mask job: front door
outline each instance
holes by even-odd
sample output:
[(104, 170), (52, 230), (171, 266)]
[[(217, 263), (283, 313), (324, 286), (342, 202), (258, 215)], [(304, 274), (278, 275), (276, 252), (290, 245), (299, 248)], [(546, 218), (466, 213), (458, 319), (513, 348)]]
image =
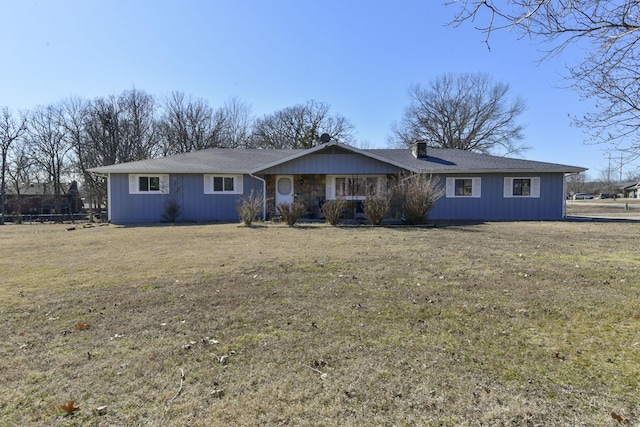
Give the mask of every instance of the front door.
[(287, 203), (292, 204), (294, 200), (294, 183), (292, 175), (277, 175), (276, 178), (276, 195), (275, 200), (276, 206), (282, 203)]

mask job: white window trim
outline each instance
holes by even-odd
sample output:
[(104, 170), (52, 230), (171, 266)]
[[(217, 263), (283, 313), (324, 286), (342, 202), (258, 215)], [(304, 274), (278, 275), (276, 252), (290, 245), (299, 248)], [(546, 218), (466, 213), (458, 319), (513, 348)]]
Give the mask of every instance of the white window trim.
[[(169, 194), (170, 190), (169, 181), (169, 174), (129, 174), (129, 194)], [(159, 178), (160, 190), (153, 190), (141, 191), (139, 188), (139, 178), (143, 177), (152, 178), (156, 177)]]
[[(540, 177), (524, 176), (522, 177), (504, 177), (504, 198), (540, 198)], [(530, 195), (513, 195), (513, 181), (517, 179), (531, 179), (531, 184)]]
[[(243, 194), (243, 175), (225, 174), (204, 174), (204, 193), (207, 194), (219, 195), (224, 194)], [(214, 191), (214, 187), (213, 182), (215, 177), (228, 178), (234, 178), (234, 191)]]
[[(461, 198), (465, 199), (472, 198), (481, 198), (481, 177), (446, 177), (446, 198)], [(470, 178), (472, 181), (472, 195), (455, 195), (455, 180), (465, 180)]]
[[(377, 183), (378, 189), (382, 189), (386, 182), (386, 175), (358, 174), (344, 174), (342, 175), (326, 175), (326, 181), (325, 196), (327, 200), (332, 200), (336, 199), (336, 189), (335, 182), (336, 178), (377, 178)], [(365, 195), (352, 195), (350, 196), (345, 196), (344, 199), (349, 200), (363, 200), (367, 199)]]

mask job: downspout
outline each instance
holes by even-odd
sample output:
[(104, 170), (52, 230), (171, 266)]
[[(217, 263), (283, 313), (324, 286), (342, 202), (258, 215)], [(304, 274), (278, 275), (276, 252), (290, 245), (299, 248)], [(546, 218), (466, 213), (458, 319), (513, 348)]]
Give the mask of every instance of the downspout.
[(263, 187), (262, 196), (263, 194), (263, 207), (262, 220), (266, 222), (266, 180), (250, 173), (249, 176), (251, 176), (251, 177), (259, 180), (262, 181)]

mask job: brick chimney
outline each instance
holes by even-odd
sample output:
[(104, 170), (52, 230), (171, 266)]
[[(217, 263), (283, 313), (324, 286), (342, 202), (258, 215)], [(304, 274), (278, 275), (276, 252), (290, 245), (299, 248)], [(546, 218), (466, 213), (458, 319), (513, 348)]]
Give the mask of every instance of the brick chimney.
[(427, 158), (427, 143), (423, 141), (418, 141), (413, 144), (412, 149), (413, 156), (418, 159), (422, 159)]

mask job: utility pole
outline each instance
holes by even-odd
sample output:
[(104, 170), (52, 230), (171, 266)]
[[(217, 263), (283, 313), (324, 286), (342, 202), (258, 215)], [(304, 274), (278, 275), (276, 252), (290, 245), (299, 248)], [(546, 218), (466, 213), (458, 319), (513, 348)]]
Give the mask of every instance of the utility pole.
[(623, 155), (621, 152), (620, 157), (620, 174), (619, 181), (621, 184), (623, 177)]

